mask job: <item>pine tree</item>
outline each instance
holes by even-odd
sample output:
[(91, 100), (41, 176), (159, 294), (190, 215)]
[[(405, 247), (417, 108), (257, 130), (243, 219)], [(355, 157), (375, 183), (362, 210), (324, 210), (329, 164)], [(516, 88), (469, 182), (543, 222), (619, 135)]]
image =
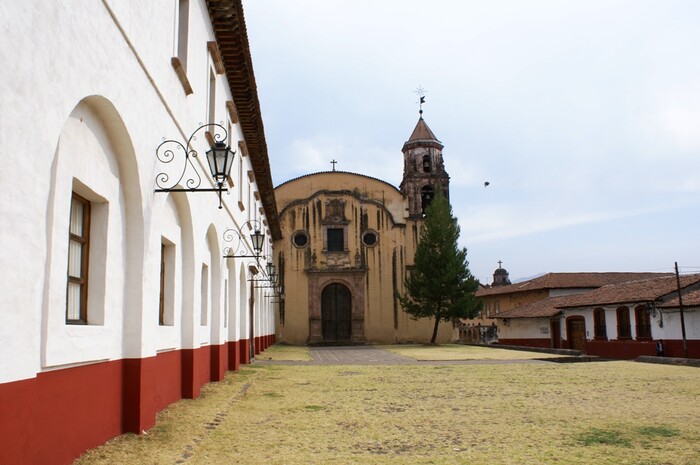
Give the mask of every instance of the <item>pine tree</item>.
[(426, 318), (436, 318), (431, 340), (432, 345), (436, 340), (440, 321), (449, 321), (455, 318), (472, 318), (481, 310), (482, 302), (473, 295), (478, 288), (478, 282), (472, 275), (468, 267), (467, 249), (457, 247), (460, 230), (447, 198), (442, 194), (441, 189), (436, 189), (436, 195), (426, 210), (426, 218), (421, 230), (419, 242), (415, 252), (414, 266), (404, 281), (405, 294), (398, 297), (402, 307), (413, 319)]

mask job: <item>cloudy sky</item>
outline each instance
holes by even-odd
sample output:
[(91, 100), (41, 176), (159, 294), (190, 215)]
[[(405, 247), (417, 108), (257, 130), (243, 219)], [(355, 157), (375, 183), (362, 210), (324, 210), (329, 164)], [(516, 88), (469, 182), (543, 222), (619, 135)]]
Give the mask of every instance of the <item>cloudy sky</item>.
[(514, 281), (550, 271), (671, 271), (676, 260), (683, 272), (700, 271), (700, 0), (496, 0), (490, 1), (344, 0), (243, 0), (275, 185), (302, 174), (331, 169), (330, 160), (338, 160), (337, 169), (375, 176), (399, 186), (403, 167), (401, 148), (418, 121), (417, 87), (426, 89), (425, 120), (444, 145), (445, 167), (451, 177), (451, 202), (461, 227), (461, 245), (467, 247), (472, 274), (488, 284), (500, 259)]

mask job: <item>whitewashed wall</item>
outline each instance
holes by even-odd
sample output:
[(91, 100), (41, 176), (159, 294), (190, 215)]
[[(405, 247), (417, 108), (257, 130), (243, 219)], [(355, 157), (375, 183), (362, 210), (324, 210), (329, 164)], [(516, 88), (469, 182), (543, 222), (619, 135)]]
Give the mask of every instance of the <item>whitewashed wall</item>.
[(499, 330), (499, 339), (537, 339), (550, 338), (550, 322), (549, 318), (523, 318), (521, 319), (508, 319), (506, 324), (503, 320), (499, 320), (498, 326)]
[[(0, 184), (5, 189), (0, 200), (0, 261), (6, 271), (0, 284), (3, 306), (0, 316), (0, 383), (33, 377), (37, 372), (79, 364), (130, 357), (149, 357), (161, 350), (194, 348), (248, 337), (246, 267), (222, 258), (222, 232), (259, 216), (260, 201), (253, 199), (243, 212), (238, 207), (239, 185), (223, 196), (225, 207), (219, 211), (215, 193), (154, 193), (156, 174), (161, 171), (154, 152), (163, 137), (184, 141), (199, 123), (207, 120), (209, 71), (212, 63), (205, 43), (214, 39), (204, 0), (191, 0), (187, 74), (195, 93), (187, 97), (170, 63), (176, 47), (177, 0), (155, 0), (146, 2), (25, 0), (0, 4), (0, 27), (4, 32), (0, 58), (6, 71), (0, 74)], [(93, 201), (93, 233), (90, 255), (89, 325), (65, 325), (68, 220), (71, 190)], [(172, 303), (172, 315), (166, 325), (158, 325), (161, 240), (175, 246)], [(273, 305), (263, 298), (256, 299), (256, 335), (273, 333)], [(232, 100), (223, 74), (216, 76), (216, 121), (227, 122), (226, 100)], [(201, 324), (201, 264), (209, 265), (208, 313), (205, 326)], [(242, 193), (258, 190), (256, 184), (243, 175)], [(233, 125), (232, 148), (242, 136), (239, 125)], [(242, 159), (243, 173), (252, 169), (249, 157)], [(201, 136), (197, 148), (203, 156), (206, 149)], [(225, 296), (229, 295), (228, 315), (224, 318)]]
[[(664, 310), (662, 314), (657, 311), (656, 316), (652, 318), (651, 324), (652, 330), (652, 336), (654, 339), (677, 340), (682, 340), (682, 334), (680, 313), (677, 308), (672, 310)], [(684, 320), (687, 339), (700, 339), (700, 312), (696, 309), (684, 310)], [(658, 325), (661, 319), (663, 320), (663, 326)]]

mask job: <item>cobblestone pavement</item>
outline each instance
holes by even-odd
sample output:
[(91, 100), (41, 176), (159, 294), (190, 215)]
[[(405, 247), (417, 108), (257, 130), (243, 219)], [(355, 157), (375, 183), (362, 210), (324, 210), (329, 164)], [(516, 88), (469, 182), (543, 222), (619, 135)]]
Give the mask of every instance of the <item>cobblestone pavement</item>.
[(309, 348), (313, 361), (290, 361), (256, 360), (254, 364), (289, 365), (464, 365), (473, 364), (477, 365), (488, 364), (534, 364), (551, 363), (543, 360), (475, 360), (453, 361), (418, 361), (412, 358), (400, 355), (372, 346), (315, 346)]

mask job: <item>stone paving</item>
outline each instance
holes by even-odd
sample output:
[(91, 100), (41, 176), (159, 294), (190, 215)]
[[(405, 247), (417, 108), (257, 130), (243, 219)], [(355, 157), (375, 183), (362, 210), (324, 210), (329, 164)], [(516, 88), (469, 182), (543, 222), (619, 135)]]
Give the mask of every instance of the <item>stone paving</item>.
[(283, 365), (459, 365), (510, 364), (534, 364), (551, 363), (544, 360), (479, 360), (419, 361), (412, 358), (400, 355), (372, 346), (313, 346), (309, 348), (313, 361), (290, 361), (254, 360), (254, 364)]

